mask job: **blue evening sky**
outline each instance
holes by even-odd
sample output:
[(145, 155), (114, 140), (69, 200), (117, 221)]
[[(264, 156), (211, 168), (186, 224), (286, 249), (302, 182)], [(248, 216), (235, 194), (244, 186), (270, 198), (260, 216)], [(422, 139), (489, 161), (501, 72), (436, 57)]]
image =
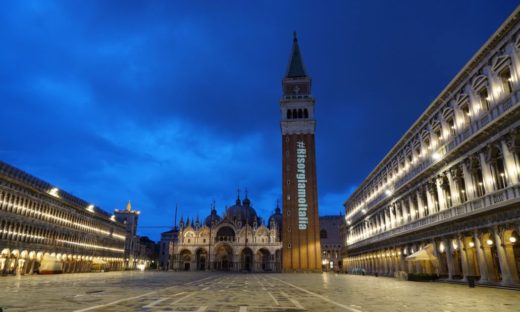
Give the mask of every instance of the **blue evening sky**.
[(172, 225), (175, 205), (179, 205), (179, 216), (206, 217), (214, 198), (220, 215), (235, 200), (237, 187), (247, 188), (254, 207), (266, 219), (281, 196), (281, 140), (278, 102), (281, 95), (281, 81), (286, 69), (292, 42), (292, 32), (297, 30), (305, 64), (313, 80), (317, 122), (316, 144), (320, 214), (338, 214), (348, 196), (384, 156), (429, 104), (517, 6), (516, 1), (210, 1), (36, 1), (0, 1), (0, 159), (20, 168), (108, 211), (124, 208), (128, 199), (141, 213), (139, 233), (158, 241), (160, 233)]

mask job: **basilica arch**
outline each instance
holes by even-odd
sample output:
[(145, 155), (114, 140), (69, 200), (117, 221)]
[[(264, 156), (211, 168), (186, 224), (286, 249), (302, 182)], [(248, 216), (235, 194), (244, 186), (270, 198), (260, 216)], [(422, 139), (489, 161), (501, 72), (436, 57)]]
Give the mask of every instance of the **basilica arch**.
[(214, 265), (216, 270), (225, 271), (229, 271), (233, 270), (234, 265), (233, 256), (233, 250), (231, 246), (229, 244), (225, 243), (221, 243), (215, 246), (215, 258)]
[(246, 247), (242, 249), (240, 256), (240, 268), (242, 271), (251, 272), (253, 269), (254, 262), (253, 259), (253, 252), (250, 247)]
[(181, 265), (180, 269), (183, 270), (187, 271), (191, 270), (191, 268), (192, 254), (190, 250), (186, 249), (185, 249), (180, 252), (180, 259)]
[(257, 252), (255, 262), (256, 262), (255, 266), (257, 272), (266, 272), (273, 271), (271, 257), (271, 255), (268, 249), (264, 248), (260, 248)]
[(208, 269), (208, 252), (206, 248), (198, 248), (195, 253), (196, 261), (196, 270), (200, 270), (203, 271), (207, 269)]
[(236, 234), (234, 229), (230, 226), (228, 225), (224, 225), (219, 228), (218, 228), (216, 236), (216, 242), (223, 242), (221, 241), (230, 242), (234, 242), (236, 238)]

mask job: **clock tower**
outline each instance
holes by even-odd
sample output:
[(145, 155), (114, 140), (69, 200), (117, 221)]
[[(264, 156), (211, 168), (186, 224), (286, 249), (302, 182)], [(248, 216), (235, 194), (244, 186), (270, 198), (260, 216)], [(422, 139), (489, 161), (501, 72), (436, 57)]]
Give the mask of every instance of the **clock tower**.
[(282, 82), (283, 95), (280, 101), (282, 141), (282, 157), (283, 221), (282, 225), (283, 255), (283, 262), (282, 267), (284, 272), (300, 272), (321, 271), (321, 253), (319, 232), (318, 201), (316, 174), (315, 145), (315, 126), (314, 111), (315, 101), (311, 93), (311, 78), (307, 75), (298, 44), (296, 33), (294, 33), (293, 44), (287, 72)]

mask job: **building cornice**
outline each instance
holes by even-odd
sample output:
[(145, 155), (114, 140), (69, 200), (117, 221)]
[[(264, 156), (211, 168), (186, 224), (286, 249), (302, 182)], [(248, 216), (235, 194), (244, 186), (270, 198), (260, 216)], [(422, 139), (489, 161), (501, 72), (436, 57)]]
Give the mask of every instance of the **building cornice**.
[(405, 144), (409, 142), (432, 116), (437, 112), (440, 107), (446, 103), (465, 81), (467, 81), (482, 64), (485, 59), (492, 56), (492, 52), (510, 33), (513, 28), (517, 25), (520, 18), (520, 5), (515, 10), (465, 65), (462, 69), (448, 84), (432, 102), (422, 114), (405, 133), (401, 138), (370, 173), (361, 183), (358, 188), (354, 191), (344, 203), (345, 208), (350, 200), (358, 196), (362, 191), (372, 180), (395, 156)]

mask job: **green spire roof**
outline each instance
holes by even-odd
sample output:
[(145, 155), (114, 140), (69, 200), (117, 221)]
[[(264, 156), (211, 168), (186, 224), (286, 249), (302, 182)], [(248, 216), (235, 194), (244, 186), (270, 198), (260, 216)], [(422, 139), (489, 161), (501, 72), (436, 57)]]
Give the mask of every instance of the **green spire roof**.
[(293, 34), (293, 44), (292, 51), (287, 72), (286, 77), (290, 78), (294, 78), (305, 77), (307, 76), (298, 44), (297, 36), (295, 31)]

